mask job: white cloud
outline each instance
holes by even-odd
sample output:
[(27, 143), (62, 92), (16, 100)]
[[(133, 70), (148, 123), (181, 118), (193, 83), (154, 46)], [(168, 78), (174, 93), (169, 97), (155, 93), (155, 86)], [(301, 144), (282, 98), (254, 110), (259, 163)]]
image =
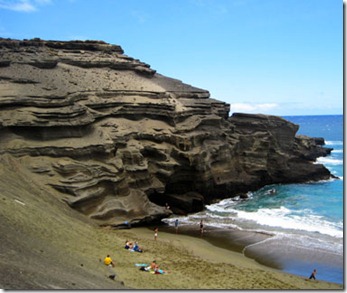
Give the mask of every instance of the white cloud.
[(13, 10), (13, 11), (24, 12), (31, 12), (36, 10), (36, 9), (30, 2), (25, 0), (20, 0), (22, 1), (15, 1), (17, 2), (11, 1), (0, 1), (0, 9)]
[(136, 10), (137, 11), (132, 11), (131, 14), (137, 21), (138, 23), (142, 24), (146, 22), (149, 18), (149, 17), (145, 12)]
[(10, 10), (20, 12), (32, 12), (37, 11), (38, 7), (39, 6), (51, 3), (51, 0), (14, 0), (16, 1), (8, 0), (0, 0), (0, 9)]
[(264, 103), (260, 104), (248, 103), (232, 103), (234, 104), (230, 104), (230, 111), (231, 113), (235, 112), (250, 113), (266, 113), (269, 111), (271, 111), (279, 107), (279, 105), (275, 103)]

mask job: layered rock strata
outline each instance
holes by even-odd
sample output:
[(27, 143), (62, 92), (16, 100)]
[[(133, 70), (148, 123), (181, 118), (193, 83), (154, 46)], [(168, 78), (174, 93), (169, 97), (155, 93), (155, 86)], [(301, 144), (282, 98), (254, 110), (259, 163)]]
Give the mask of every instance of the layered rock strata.
[[(119, 226), (126, 221), (135, 225), (157, 221), (171, 213), (190, 213), (203, 209), (204, 205), (218, 199), (235, 196), (268, 184), (300, 182), (327, 179), (333, 177), (323, 165), (314, 163), (317, 157), (329, 154), (331, 150), (323, 147), (324, 139), (296, 136), (299, 126), (275, 116), (255, 115), (235, 113), (229, 118), (229, 104), (211, 98), (208, 91), (185, 84), (178, 80), (160, 75), (147, 64), (125, 55), (121, 47), (98, 41), (44, 41), (39, 39), (25, 40), (0, 39), (0, 159), (10, 158), (23, 166), (42, 187), (56, 190), (56, 194), (73, 208), (96, 220), (101, 225)], [(171, 210), (164, 209), (165, 202), (171, 206)]]

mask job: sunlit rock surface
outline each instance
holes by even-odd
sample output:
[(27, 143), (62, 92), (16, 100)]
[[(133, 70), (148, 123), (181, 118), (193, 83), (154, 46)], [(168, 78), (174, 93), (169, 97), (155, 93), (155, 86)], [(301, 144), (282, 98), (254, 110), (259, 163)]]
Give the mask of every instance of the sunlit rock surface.
[[(0, 39), (0, 159), (11, 158), (32, 174), (34, 180), (45, 189), (55, 190), (58, 197), (72, 207), (103, 225), (117, 226), (127, 222), (140, 225), (158, 221), (174, 212), (182, 214), (200, 211), (208, 203), (220, 198), (230, 197), (274, 183), (287, 183), (326, 179), (333, 177), (323, 165), (313, 163), (317, 157), (329, 154), (331, 150), (323, 147), (324, 139), (296, 136), (298, 126), (279, 117), (236, 113), (229, 117), (229, 104), (211, 98), (208, 91), (185, 84), (178, 80), (160, 75), (147, 64), (125, 55), (121, 47), (98, 41), (57, 41)], [(165, 203), (170, 204), (171, 210), (165, 209)]]

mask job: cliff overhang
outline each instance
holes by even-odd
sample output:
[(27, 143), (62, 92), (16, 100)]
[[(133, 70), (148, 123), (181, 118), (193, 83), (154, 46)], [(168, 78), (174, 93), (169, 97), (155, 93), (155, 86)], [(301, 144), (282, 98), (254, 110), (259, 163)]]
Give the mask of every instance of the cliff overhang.
[[(125, 55), (121, 47), (100, 41), (46, 41), (38, 39), (24, 40), (0, 39), (0, 156), (2, 160), (12, 160), (21, 165), (42, 188), (49, 189), (70, 206), (97, 221), (100, 225), (121, 226), (125, 221), (137, 226), (159, 221), (173, 212), (182, 214), (196, 212), (217, 199), (236, 196), (269, 184), (303, 182), (329, 179), (334, 176), (322, 165), (314, 163), (317, 157), (328, 155), (332, 149), (324, 147), (324, 139), (296, 135), (299, 126), (277, 116), (235, 113), (229, 117), (229, 104), (211, 98), (209, 92), (159, 74), (147, 64)], [(165, 203), (170, 204), (171, 210), (165, 209)]]

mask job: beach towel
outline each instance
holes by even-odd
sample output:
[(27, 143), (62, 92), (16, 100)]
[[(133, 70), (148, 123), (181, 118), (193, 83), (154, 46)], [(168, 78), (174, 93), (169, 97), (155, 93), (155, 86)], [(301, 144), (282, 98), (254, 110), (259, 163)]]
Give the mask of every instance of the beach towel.
[(164, 271), (165, 270), (159, 269), (155, 272), (154, 270), (150, 269), (150, 265), (142, 263), (135, 263), (135, 266), (140, 267), (140, 270), (150, 272), (152, 274), (164, 274), (168, 273)]

